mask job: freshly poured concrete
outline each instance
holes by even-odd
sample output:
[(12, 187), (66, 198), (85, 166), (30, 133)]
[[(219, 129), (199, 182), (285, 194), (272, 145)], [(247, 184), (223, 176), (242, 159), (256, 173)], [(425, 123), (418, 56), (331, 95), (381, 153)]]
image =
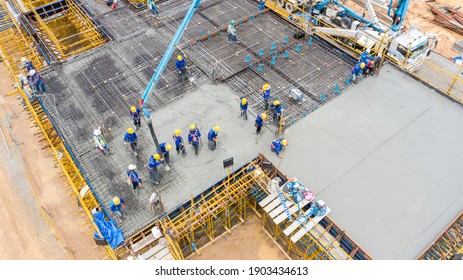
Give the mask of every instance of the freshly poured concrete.
[(337, 98), (288, 129), (285, 134), (289, 142), (282, 161), (269, 153), (267, 148), (262, 151), (289, 176), (296, 176), (326, 202), (333, 211), (329, 216), (374, 259), (414, 259), (451, 221), (463, 208), (463, 173), (461, 169), (463, 165), (463, 107), (436, 93), (390, 66), (385, 66), (379, 77), (366, 79), (350, 89)]

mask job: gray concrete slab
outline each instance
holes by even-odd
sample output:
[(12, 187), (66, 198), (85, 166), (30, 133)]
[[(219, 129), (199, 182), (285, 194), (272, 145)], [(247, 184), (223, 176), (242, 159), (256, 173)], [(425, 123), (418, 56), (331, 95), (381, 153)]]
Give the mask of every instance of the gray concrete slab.
[(308, 186), (334, 210), (329, 216), (342, 228), (367, 252), (375, 259), (414, 259), (451, 221), (463, 208), (463, 189), (461, 185), (463, 174), (460, 169), (463, 164), (463, 110), (462, 106), (434, 92), (391, 66), (385, 65), (379, 77), (367, 79), (350, 88), (339, 97), (289, 128), (286, 133), (289, 144), (282, 160), (269, 153), (268, 149), (262, 150), (287, 176), (295, 176)]

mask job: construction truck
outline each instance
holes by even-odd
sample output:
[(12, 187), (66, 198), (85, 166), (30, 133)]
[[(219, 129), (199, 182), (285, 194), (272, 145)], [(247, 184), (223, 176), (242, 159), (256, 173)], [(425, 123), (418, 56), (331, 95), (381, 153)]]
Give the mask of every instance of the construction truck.
[[(418, 26), (407, 29), (402, 25), (410, 0), (390, 1), (388, 6), (382, 6), (371, 0), (365, 0), (365, 6), (369, 19), (357, 14), (337, 0), (276, 0), (276, 4), (284, 9), (289, 13), (289, 18), (298, 26), (310, 34), (318, 34), (325, 38), (333, 38), (353, 48), (363, 50), (370, 50), (374, 53), (381, 54), (385, 53), (389, 58), (408, 71), (415, 71), (422, 65), (423, 61), (437, 45), (437, 35), (427, 35), (419, 31)], [(387, 14), (393, 21), (389, 25), (381, 22), (376, 15), (373, 5), (379, 6), (387, 9)], [(266, 5), (271, 9), (271, 5)]]

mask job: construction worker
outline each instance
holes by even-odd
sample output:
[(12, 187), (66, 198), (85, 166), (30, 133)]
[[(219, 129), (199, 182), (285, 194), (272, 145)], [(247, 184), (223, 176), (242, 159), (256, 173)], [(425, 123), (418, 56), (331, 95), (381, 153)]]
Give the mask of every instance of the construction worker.
[(116, 215), (119, 221), (122, 222), (123, 216), (122, 210), (125, 208), (125, 202), (122, 198), (115, 196), (110, 203), (110, 209), (112, 213)]
[(151, 195), (149, 200), (150, 206), (151, 211), (155, 211), (155, 212), (159, 209), (163, 210), (162, 209), (162, 207), (161, 200), (158, 194), (154, 192)]
[(220, 127), (216, 125), (209, 131), (208, 136), (208, 145), (209, 149), (213, 151), (217, 148), (218, 140), (218, 134), (220, 131)]
[(183, 156), (186, 156), (185, 146), (184, 145), (184, 141), (182, 137), (180, 136), (181, 132), (181, 130), (177, 129), (174, 131), (173, 138), (175, 142), (177, 154), (179, 154), (181, 151)]
[[(18, 74), (18, 80), (19, 82), (18, 87), (22, 88), (28, 98), (31, 99), (33, 98), (32, 91), (34, 90), (30, 87), (29, 82), (28, 78), (22, 74)], [(15, 84), (14, 86), (15, 90), (17, 88)]]
[(248, 103), (247, 99), (243, 96), (241, 97), (240, 98), (240, 105), (241, 113), (241, 117), (244, 117), (245, 120), (247, 120), (247, 115)]
[(284, 158), (283, 157), (280, 153), (283, 148), (284, 147), (288, 145), (288, 141), (284, 138), (280, 138), (273, 141), (271, 145), (271, 151), (276, 153), (280, 158)]
[(276, 122), (277, 126), (280, 123), (282, 110), (282, 106), (279, 100), (275, 100), (272, 105), (273, 113), (273, 121)]
[(138, 107), (134, 106), (133, 105), (130, 109), (130, 114), (133, 120), (134, 126), (135, 124), (135, 129), (138, 130), (140, 128), (141, 131), (141, 111)]
[(258, 10), (261, 11), (265, 9), (265, 6), (266, 0), (261, 0), (259, 1)]
[(35, 70), (35, 68), (30, 60), (29, 60), (24, 57), (22, 57), (21, 60), (22, 64), (22, 68), (26, 68), (27, 72), (29, 72), (31, 70)]
[(364, 71), (365, 75), (371, 74), (373, 70), (374, 66), (374, 61), (369, 59), (367, 59), (365, 63), (365, 66)]
[(189, 143), (193, 145), (195, 151), (195, 155), (198, 156), (199, 150), (199, 146), (201, 134), (199, 130), (194, 123), (189, 126), (188, 141)]
[(264, 110), (268, 111), (267, 110), (269, 109), (270, 101), (270, 95), (271, 91), (270, 86), (269, 84), (264, 84), (261, 91), (263, 93), (264, 105)]
[(151, 156), (150, 155), (149, 161), (147, 165), (147, 169), (150, 175), (150, 177), (151, 183), (152, 183), (157, 186), (158, 185), (159, 185), (158, 173), (158, 169), (157, 168), (162, 162), (161, 156), (157, 153)]
[(172, 148), (172, 146), (170, 144), (166, 143), (160, 143), (159, 145), (164, 158), (164, 162), (168, 165), (170, 164), (169, 152)]
[(236, 42), (237, 41), (236, 32), (235, 24), (235, 20), (231, 20), (230, 24), (229, 24), (227, 29), (228, 37), (228, 41), (232, 40), (232, 41)]
[(359, 62), (351, 69), (352, 77), (352, 81), (355, 82), (357, 78), (361, 73), (365, 66), (365, 63), (363, 62)]
[(102, 135), (101, 131), (101, 127), (99, 126), (98, 128), (94, 130), (94, 140), (97, 150), (105, 155), (105, 151), (108, 151), (109, 154), (111, 154), (109, 147)]
[(151, 12), (152, 16), (158, 15), (159, 13), (156, 7), (156, 5), (155, 0), (147, 0), (148, 7)]
[(34, 69), (33, 69), (29, 71), (29, 84), (32, 86), (33, 90), (43, 92), (41, 93), (46, 93), (46, 90), (42, 79), (38, 72)]
[(370, 57), (370, 49), (366, 49), (365, 51), (361, 53), (359, 57), (358, 62), (362, 63), (363, 62), (365, 63), (367, 59), (371, 60)]
[(138, 142), (138, 138), (133, 128), (129, 127), (124, 137), (124, 144), (130, 143), (130, 146), (135, 156), (137, 156)]
[(181, 55), (179, 55), (177, 56), (176, 67), (177, 69), (179, 74), (178, 77), (178, 81), (182, 80), (189, 79), (189, 75), (186, 68), (186, 62)]
[(256, 134), (259, 134), (263, 125), (264, 120), (267, 118), (267, 114), (265, 113), (260, 113), (262, 114), (258, 114), (255, 121), (255, 125), (257, 129), (256, 130)]
[(127, 176), (128, 174), (128, 182), (131, 182), (135, 193), (138, 194), (139, 188), (143, 187), (142, 186), (142, 179), (141, 179), (136, 171), (136, 167), (134, 164), (130, 164), (128, 167)]

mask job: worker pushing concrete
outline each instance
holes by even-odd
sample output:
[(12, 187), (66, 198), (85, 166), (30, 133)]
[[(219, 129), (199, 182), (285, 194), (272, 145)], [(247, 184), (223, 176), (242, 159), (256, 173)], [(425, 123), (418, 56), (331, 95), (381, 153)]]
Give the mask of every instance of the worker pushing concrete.
[(356, 82), (357, 78), (361, 75), (363, 68), (364, 70), (365, 64), (364, 62), (358, 62), (351, 70), (352, 76), (351, 80), (353, 81), (351, 82)]
[(229, 24), (227, 29), (228, 37), (228, 41), (232, 41), (237, 42), (236, 32), (235, 21), (236, 20), (231, 20), (230, 24)]
[(271, 151), (276, 153), (280, 158), (284, 158), (283, 157), (281, 154), (282, 149), (286, 146), (288, 145), (288, 141), (284, 138), (280, 138), (274, 140), (271, 145)]
[(265, 113), (261, 113), (257, 115), (255, 122), (256, 130), (256, 134), (259, 134), (263, 125), (263, 123), (267, 117), (267, 114)]
[(156, 154), (150, 156), (149, 161), (147, 165), (147, 169), (150, 175), (150, 180), (155, 186), (159, 185), (158, 167), (162, 162), (161, 156), (160, 155), (156, 153)]
[(46, 93), (46, 91), (42, 77), (39, 74), (35, 69), (33, 69), (29, 71), (29, 83), (33, 89), (33, 90), (43, 92), (41, 93)]
[(150, 11), (152, 16), (154, 17), (154, 16), (159, 14), (159, 13), (156, 6), (155, 0), (147, 0), (148, 7)]
[(182, 153), (182, 156), (186, 156), (185, 146), (184, 145), (184, 141), (182, 137), (180, 136), (181, 132), (181, 130), (179, 129), (177, 129), (174, 131), (173, 138), (175, 142), (177, 154)]
[(180, 55), (177, 56), (176, 67), (177, 69), (179, 74), (178, 77), (178, 81), (181, 81), (189, 79), (189, 74), (186, 66), (187, 64), (183, 57)]
[[(111, 154), (109, 147), (102, 135), (101, 131), (101, 127), (99, 126), (98, 128), (94, 130), (94, 139), (95, 145), (98, 151), (102, 153), (102, 154), (106, 156)], [(108, 153), (107, 155), (105, 152), (106, 150)]]
[(191, 124), (189, 128), (188, 138), (188, 142), (192, 145), (193, 145), (195, 151), (195, 155), (198, 156), (199, 150), (199, 146), (201, 139), (201, 134), (199, 130), (196, 126), (195, 124)]
[(138, 137), (133, 128), (129, 127), (124, 137), (124, 144), (125, 144), (129, 143), (132, 150), (135, 156), (137, 156), (138, 144)]
[(241, 117), (245, 119), (243, 120), (247, 120), (247, 114), (248, 104), (248, 100), (243, 96), (241, 97), (240, 98), (240, 105), (241, 113)]
[(133, 189), (133, 190), (137, 195), (139, 191), (139, 190), (142, 186), (142, 179), (141, 179), (136, 171), (136, 167), (134, 164), (130, 164), (128, 167), (127, 173), (128, 177), (128, 181), (129, 185), (131, 182)]
[(281, 120), (282, 108), (281, 102), (279, 100), (275, 100), (272, 105), (273, 115), (273, 120), (278, 126)]
[(130, 114), (133, 120), (134, 125), (136, 130), (140, 129), (141, 131), (141, 111), (138, 107), (134, 106), (133, 105), (130, 109)]
[(170, 160), (169, 152), (172, 148), (172, 146), (168, 143), (160, 143), (159, 145), (164, 158), (164, 162), (166, 165), (166, 170), (169, 170)]
[(218, 140), (218, 134), (220, 131), (220, 126), (215, 125), (209, 132), (208, 135), (208, 145), (209, 149), (213, 151), (217, 148)]
[(270, 99), (271, 89), (269, 84), (264, 84), (261, 91), (263, 93), (264, 105), (264, 109), (266, 112), (269, 108), (270, 103)]
[(115, 196), (110, 203), (110, 211), (118, 218), (119, 222), (122, 222), (123, 218), (123, 213), (122, 211), (125, 207), (125, 203), (124, 199), (119, 197)]
[(22, 64), (22, 68), (26, 68), (27, 72), (29, 72), (31, 70), (35, 70), (35, 68), (32, 62), (31, 61), (24, 57), (22, 57), (21, 60)]

